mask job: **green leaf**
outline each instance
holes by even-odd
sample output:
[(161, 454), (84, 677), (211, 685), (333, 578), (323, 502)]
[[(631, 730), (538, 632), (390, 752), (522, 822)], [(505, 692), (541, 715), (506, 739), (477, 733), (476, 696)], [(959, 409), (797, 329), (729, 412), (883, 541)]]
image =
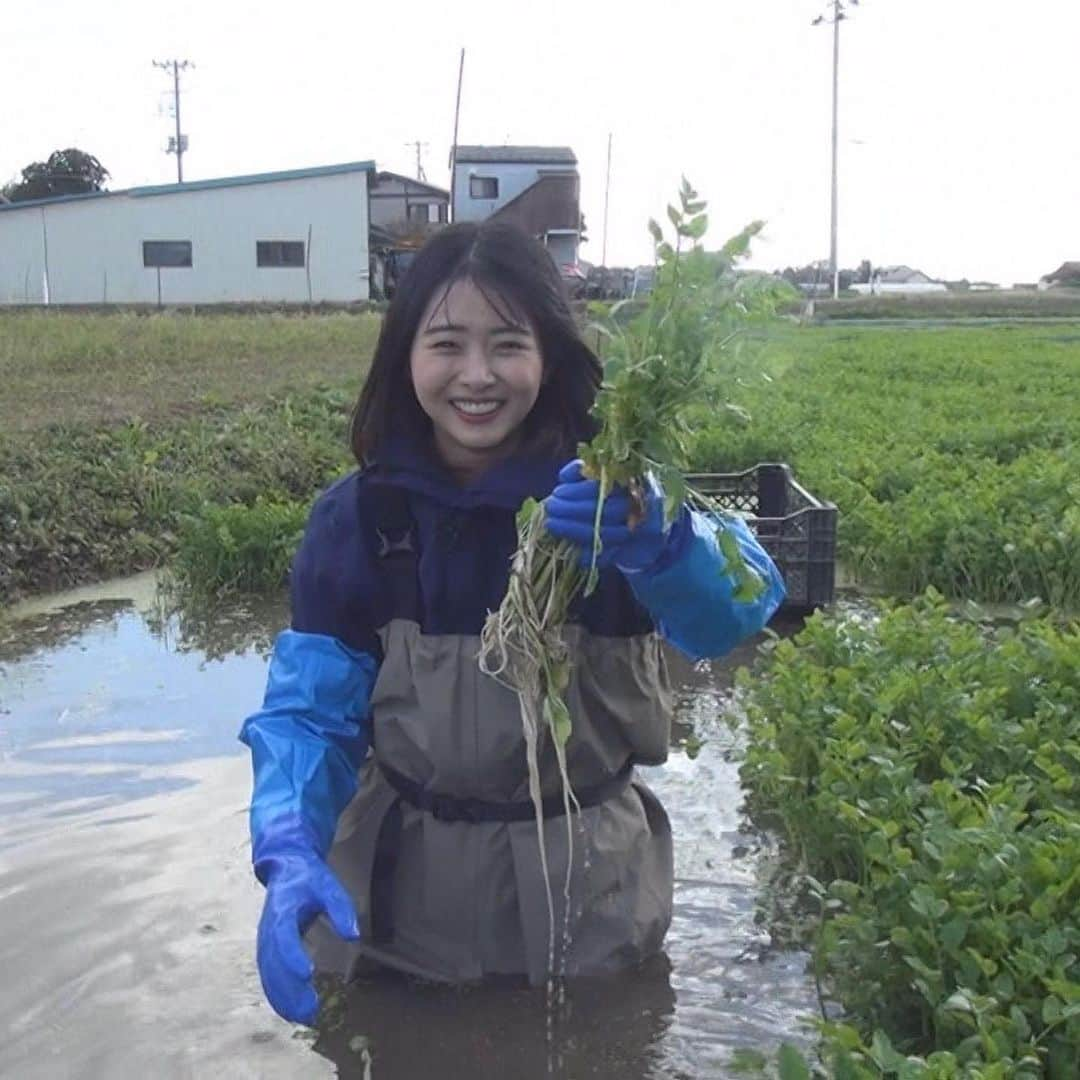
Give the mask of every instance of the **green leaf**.
[(655, 244), (660, 244), (663, 240), (663, 234), (661, 228), (654, 218), (650, 218), (648, 224), (648, 229), (653, 239)]
[(657, 249), (658, 256), (663, 262), (667, 262), (675, 257), (675, 252), (671, 245), (666, 242), (662, 242)]
[(704, 236), (708, 228), (708, 214), (702, 213), (688, 220), (682, 229), (682, 235), (695, 239), (699, 239)]
[(896, 1051), (886, 1033), (880, 1030), (876, 1030), (871, 1041), (870, 1056), (873, 1062), (881, 1069), (887, 1071), (895, 1071), (907, 1064), (905, 1057)]
[(686, 492), (686, 481), (680, 470), (676, 468), (664, 470), (661, 481), (664, 490), (665, 502), (664, 510), (666, 523), (670, 523), (674, 521), (685, 500)]
[(728, 568), (739, 565), (742, 560), (741, 550), (737, 539), (733, 530), (728, 529), (723, 523), (717, 526), (716, 535), (717, 541)]
[(811, 1073), (805, 1059), (799, 1051), (790, 1044), (785, 1043), (781, 1047), (778, 1057), (778, 1070), (779, 1080), (811, 1080)]
[(667, 207), (667, 215), (674, 226), (678, 229), (682, 225), (683, 216), (675, 207), (669, 204)]
[(535, 514), (542, 511), (542, 506), (540, 502), (533, 498), (528, 498), (522, 504), (516, 515), (516, 524), (519, 532), (530, 522)]
[(1060, 999), (1051, 995), (1044, 999), (1041, 1012), (1043, 1023), (1047, 1025), (1054, 1024), (1063, 1018), (1063, 1005)]
[(1029, 1021), (1024, 1013), (1016, 1004), (1010, 1006), (1009, 1013), (1010, 1018), (1017, 1036), (1020, 1040), (1025, 1041), (1029, 1039), (1032, 1033)]
[(957, 948), (962, 942), (967, 932), (969, 924), (968, 919), (961, 917), (956, 917), (943, 925), (939, 935), (943, 944), (953, 949)]
[(943, 1011), (968, 1014), (974, 1016), (976, 1012), (969, 995), (967, 991), (960, 989), (955, 992), (946, 999), (940, 1007)]

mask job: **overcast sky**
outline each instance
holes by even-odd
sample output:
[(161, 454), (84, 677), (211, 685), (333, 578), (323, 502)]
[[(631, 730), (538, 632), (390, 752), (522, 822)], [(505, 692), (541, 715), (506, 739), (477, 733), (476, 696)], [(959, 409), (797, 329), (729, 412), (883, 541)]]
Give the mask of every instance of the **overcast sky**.
[[(769, 222), (753, 264), (770, 269), (828, 257), (832, 31), (809, 25), (826, 0), (673, 0), (638, 8), (624, 0), (338, 3), (327, 0), (201, 0), (153, 5), (143, 0), (51, 0), (46, 5), (5, 5), (0, 51), (0, 180), (70, 144), (95, 154), (112, 174), (111, 188), (175, 180), (175, 159), (163, 152), (173, 121), (159, 110), (172, 84), (150, 61), (179, 56), (197, 65), (183, 79), (182, 120), (191, 145), (184, 162), (187, 180), (374, 158), (380, 168), (413, 173), (418, 139), (429, 182), (447, 186), (459, 49), (466, 47), (460, 142), (570, 145), (578, 156), (589, 237), (581, 257), (600, 262), (608, 132), (614, 137), (607, 262), (633, 265), (651, 259), (646, 219), (661, 215), (683, 171), (711, 203), (716, 244), (754, 217)], [(909, 263), (941, 277), (1031, 282), (1080, 252), (1080, 3), (1070, 0), (864, 0), (842, 28), (840, 257), (842, 265)]]

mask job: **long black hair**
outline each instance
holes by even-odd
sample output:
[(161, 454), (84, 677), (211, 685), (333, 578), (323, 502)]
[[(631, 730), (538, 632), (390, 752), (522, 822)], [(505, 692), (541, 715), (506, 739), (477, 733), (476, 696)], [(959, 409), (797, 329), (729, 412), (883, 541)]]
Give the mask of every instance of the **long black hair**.
[(432, 425), (416, 398), (410, 373), (410, 354), (421, 318), (439, 288), (446, 294), (454, 283), (467, 279), (478, 287), (504, 320), (534, 328), (544, 364), (544, 379), (537, 400), (524, 422), (523, 449), (566, 454), (595, 434), (596, 426), (589, 414), (601, 381), (601, 363), (583, 340), (573, 316), (559, 271), (546, 248), (516, 227), (499, 223), (460, 223), (442, 229), (425, 244), (404, 277), (386, 313), (370, 369), (353, 412), (350, 439), (354, 455), (361, 466), (377, 458), (380, 446), (390, 434), (419, 439), (427, 437)]

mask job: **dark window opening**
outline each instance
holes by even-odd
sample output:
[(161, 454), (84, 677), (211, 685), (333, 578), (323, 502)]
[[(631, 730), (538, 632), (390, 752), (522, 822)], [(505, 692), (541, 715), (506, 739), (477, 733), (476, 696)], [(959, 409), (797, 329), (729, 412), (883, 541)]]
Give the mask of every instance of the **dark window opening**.
[(143, 242), (143, 259), (144, 267), (150, 267), (191, 268), (193, 264), (192, 257), (192, 241), (174, 241), (156, 240)]
[(495, 178), (472, 176), (470, 180), (470, 197), (474, 199), (497, 199), (499, 192), (499, 179)]
[(257, 267), (282, 267), (303, 268), (305, 264), (305, 246), (303, 241), (256, 241), (256, 247)]

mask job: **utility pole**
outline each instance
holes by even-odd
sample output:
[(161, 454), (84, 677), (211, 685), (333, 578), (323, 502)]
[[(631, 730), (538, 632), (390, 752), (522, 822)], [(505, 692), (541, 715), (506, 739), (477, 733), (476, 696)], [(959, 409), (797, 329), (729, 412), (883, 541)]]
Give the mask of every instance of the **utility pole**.
[(859, 0), (830, 0), (831, 16), (819, 15), (812, 24), (832, 23), (833, 30), (832, 114), (832, 140), (831, 205), (830, 274), (832, 281), (833, 299), (839, 298), (838, 236), (838, 102), (839, 78), (840, 23), (848, 17), (845, 11), (847, 5), (858, 6)]
[(612, 133), (609, 133), (608, 144), (604, 207), (603, 235), (602, 246), (602, 258), (601, 265), (606, 267), (607, 262), (606, 255), (607, 249), (609, 200), (611, 168), (612, 140)]
[(415, 147), (416, 159), (416, 179), (422, 182), (426, 182), (426, 177), (422, 162), (422, 149), (426, 149), (429, 144), (418, 140), (414, 140), (405, 144), (406, 146)]
[(450, 187), (450, 217), (451, 221), (455, 220), (456, 165), (456, 160), (458, 140), (458, 133), (465, 50), (463, 46), (460, 56), (459, 72), (454, 120), (453, 138), (450, 157), (451, 180)]
[(183, 183), (183, 172), (182, 161), (183, 155), (187, 148), (187, 136), (182, 134), (181, 123), (180, 92), (180, 72), (194, 66), (189, 60), (178, 61), (174, 59), (170, 61), (153, 61), (153, 66), (172, 73), (173, 81), (173, 92), (175, 123), (175, 136), (171, 136), (166, 152), (176, 154), (177, 160), (177, 177), (178, 183)]

